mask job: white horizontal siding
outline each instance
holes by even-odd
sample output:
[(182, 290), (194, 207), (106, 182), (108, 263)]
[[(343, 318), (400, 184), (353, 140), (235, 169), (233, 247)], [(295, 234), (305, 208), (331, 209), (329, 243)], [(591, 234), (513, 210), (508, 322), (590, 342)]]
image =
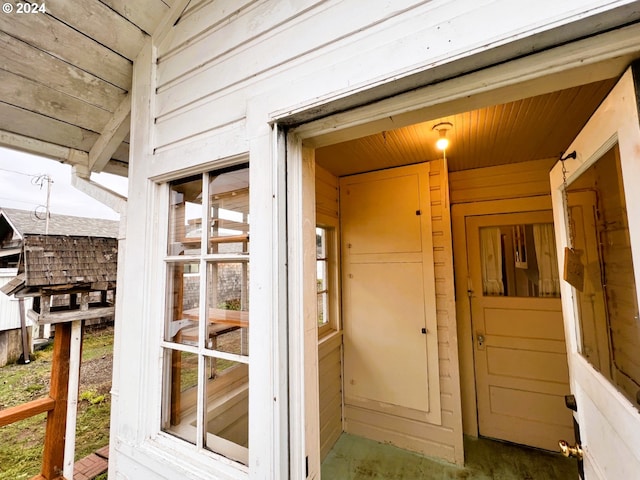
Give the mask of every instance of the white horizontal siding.
[[(17, 298), (7, 296), (3, 293), (0, 293), (0, 331), (15, 329), (21, 328), (20, 319), (19, 302)], [(5, 285), (17, 275), (17, 269), (0, 269), (0, 287)], [(31, 306), (32, 300), (27, 298), (25, 301), (25, 313)], [(31, 325), (31, 321), (27, 319), (27, 323)]]
[(621, 0), (603, 7), (596, 1), (515, 3), (504, 0), (460, 1), (435, 1), (399, 0), (392, 2), (370, 2), (364, 7), (358, 2), (334, 0), (302, 0), (298, 2), (241, 1), (225, 0), (201, 4), (175, 26), (166, 44), (159, 45), (154, 108), (158, 123), (154, 147), (163, 147), (208, 132), (242, 118), (255, 99), (262, 114), (329, 101), (436, 66), (445, 64), (568, 22), (582, 15), (624, 4)]

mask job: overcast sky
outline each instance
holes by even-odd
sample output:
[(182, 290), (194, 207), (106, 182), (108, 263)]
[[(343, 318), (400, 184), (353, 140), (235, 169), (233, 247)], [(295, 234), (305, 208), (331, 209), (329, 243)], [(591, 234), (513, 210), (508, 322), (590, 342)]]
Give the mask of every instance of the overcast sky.
[[(0, 207), (33, 210), (37, 208), (43, 211), (46, 204), (47, 182), (43, 182), (42, 187), (35, 183), (40, 175), (47, 174), (52, 178), (53, 182), (51, 186), (50, 209), (52, 213), (118, 220), (120, 216), (109, 208), (71, 186), (71, 166), (52, 160), (0, 147)], [(122, 195), (127, 196), (127, 179), (119, 176), (103, 173), (91, 175), (91, 179)]]

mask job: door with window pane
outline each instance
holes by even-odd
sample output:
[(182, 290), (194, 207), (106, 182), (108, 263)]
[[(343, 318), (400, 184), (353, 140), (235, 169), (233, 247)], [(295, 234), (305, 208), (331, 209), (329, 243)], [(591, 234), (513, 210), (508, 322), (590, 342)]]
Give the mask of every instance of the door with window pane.
[(245, 464), (248, 460), (249, 336), (249, 168), (245, 165), (208, 172), (171, 182), (169, 186), (169, 217), (167, 253), (165, 257), (167, 290), (163, 348), (164, 356), (162, 427), (164, 431), (193, 444), (198, 448), (210, 450)]
[(640, 131), (638, 92), (640, 88), (640, 64), (635, 63), (626, 71), (566, 151), (567, 161), (557, 163), (550, 175), (554, 215), (559, 234), (559, 255), (564, 255), (565, 248), (573, 247), (577, 257), (573, 264), (582, 266), (584, 274), (562, 284), (563, 308), (567, 330), (568, 356), (571, 369), (571, 387), (577, 403), (576, 419), (579, 424), (586, 479), (637, 478), (640, 469), (640, 343), (640, 193), (637, 182), (640, 177), (639, 149)]
[(466, 223), (473, 333), (479, 431), (480, 435), (556, 451), (558, 438), (573, 439), (573, 429), (570, 410), (565, 407), (564, 396), (569, 394), (569, 378), (560, 297), (560, 285), (552, 215), (551, 211), (475, 216), (467, 217)]

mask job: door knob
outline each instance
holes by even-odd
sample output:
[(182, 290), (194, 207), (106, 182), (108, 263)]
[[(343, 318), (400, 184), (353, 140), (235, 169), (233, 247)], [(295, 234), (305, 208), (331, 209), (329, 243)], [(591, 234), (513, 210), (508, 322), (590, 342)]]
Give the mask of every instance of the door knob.
[(483, 333), (478, 332), (476, 333), (476, 337), (478, 348), (478, 349), (482, 349), (484, 348), (485, 338)]
[(574, 457), (578, 460), (583, 460), (583, 451), (580, 444), (577, 442), (575, 446), (571, 446), (564, 440), (560, 440), (558, 443), (561, 451), (564, 456), (569, 458), (570, 457)]

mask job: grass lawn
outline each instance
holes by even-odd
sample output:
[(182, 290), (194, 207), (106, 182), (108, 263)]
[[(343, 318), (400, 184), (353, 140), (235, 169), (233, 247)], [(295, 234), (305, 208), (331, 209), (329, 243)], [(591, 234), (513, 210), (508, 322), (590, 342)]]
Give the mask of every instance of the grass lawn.
[[(109, 437), (110, 396), (112, 363), (113, 329), (107, 328), (86, 332), (83, 341), (83, 348), (76, 436), (76, 460), (81, 458), (108, 444)], [(0, 480), (13, 480), (28, 479), (40, 473), (46, 413), (0, 428)], [(11, 365), (0, 368), (0, 409), (11, 407), (48, 395), (53, 346), (48, 347), (36, 353), (36, 359), (27, 365)]]

